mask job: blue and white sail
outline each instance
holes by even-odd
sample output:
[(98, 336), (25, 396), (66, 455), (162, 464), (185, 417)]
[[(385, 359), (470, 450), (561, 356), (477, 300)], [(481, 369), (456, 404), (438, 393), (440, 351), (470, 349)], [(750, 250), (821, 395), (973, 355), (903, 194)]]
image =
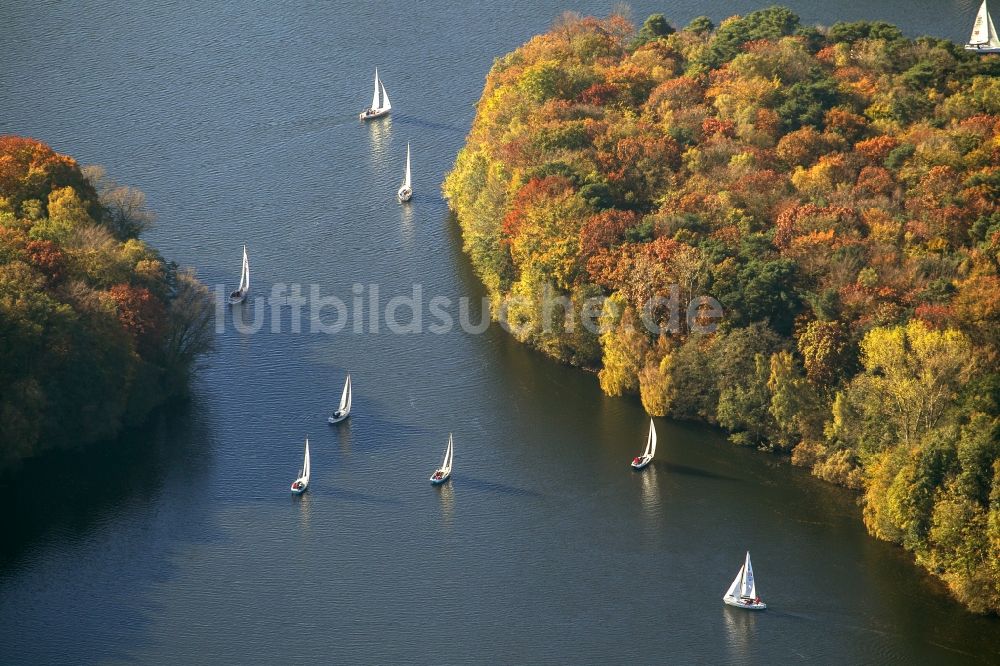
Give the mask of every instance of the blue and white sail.
[(749, 553), (747, 551), (744, 563), (724, 595), (723, 600), (727, 605), (753, 610), (763, 610), (768, 606), (760, 600), (756, 589), (755, 580)]

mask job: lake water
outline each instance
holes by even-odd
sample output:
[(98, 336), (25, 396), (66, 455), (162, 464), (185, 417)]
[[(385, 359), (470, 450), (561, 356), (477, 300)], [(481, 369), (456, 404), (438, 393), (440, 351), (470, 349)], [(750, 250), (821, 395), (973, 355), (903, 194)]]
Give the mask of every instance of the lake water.
[[(555, 364), (515, 343), (502, 331), (399, 334), (349, 327), (333, 335), (293, 333), (291, 308), (256, 302), (236, 310), (251, 321), (258, 310), (268, 316), (262, 332), (240, 333), (229, 315), (187, 408), (170, 412), (115, 446), (29, 465), (25, 481), (3, 489), (5, 539), (0, 547), (0, 662), (12, 664), (169, 663), (621, 662), (688, 663), (996, 663), (1000, 658), (1000, 621), (968, 615), (902, 551), (866, 536), (855, 496), (822, 483), (776, 458), (733, 447), (708, 427), (659, 421), (658, 459), (644, 474), (631, 473), (627, 463), (644, 445), (648, 422), (637, 400), (603, 397), (594, 376)], [(14, 3), (0, 3), (0, 132), (34, 136), (145, 191), (160, 221), (147, 238), (169, 258), (194, 267), (208, 284), (235, 286), (243, 242), (249, 245), (254, 298), (266, 298), (278, 284), (312, 285), (351, 304), (353, 284), (378, 284), (382, 304), (421, 285), (424, 296), (482, 297), (438, 188), (460, 147), (491, 61), (545, 28), (564, 4), (508, 1), (481, 8), (453, 2), (295, 3)], [(978, 1), (787, 2), (808, 23), (878, 18), (956, 41), (967, 39)], [(679, 25), (702, 13), (715, 18), (760, 7), (753, 2), (632, 2), (635, 19), (663, 10)], [(758, 615), (729, 608), (720, 599), (749, 548), (767, 611)], [(392, 117), (364, 125), (356, 115), (368, 103), (376, 64), (394, 103)], [(354, 379), (354, 413), (343, 426), (325, 424), (348, 370)], [(440, 460), (449, 431), (455, 435), (455, 474), (451, 484), (433, 489), (426, 479)], [(415, 199), (408, 208), (394, 202), (408, 140), (412, 144)], [(301, 499), (289, 496), (307, 434), (312, 448), (312, 485)], [(576, 2), (581, 13), (606, 13), (609, 3)]]

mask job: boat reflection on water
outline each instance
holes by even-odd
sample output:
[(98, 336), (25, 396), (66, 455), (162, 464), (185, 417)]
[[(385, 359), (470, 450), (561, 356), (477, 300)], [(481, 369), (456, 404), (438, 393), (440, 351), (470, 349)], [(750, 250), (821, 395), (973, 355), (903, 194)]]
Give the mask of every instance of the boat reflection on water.
[(241, 339), (243, 343), (249, 342), (251, 333), (261, 330), (264, 324), (265, 311), (265, 307), (257, 307), (252, 298), (244, 301), (237, 307), (230, 308), (234, 329), (241, 335)]
[[(388, 116), (365, 123), (365, 127), (368, 131), (371, 144), (371, 156), (373, 164), (383, 167), (389, 158), (389, 150), (391, 145), (392, 131), (392, 120), (391, 116)], [(392, 192), (390, 188), (388, 196), (392, 196)]]
[(454, 509), (454, 491), (452, 482), (436, 486), (439, 495), (439, 499), (441, 504), (443, 525), (448, 529), (452, 528)]
[(404, 242), (404, 247), (409, 251), (417, 250), (414, 220), (414, 205), (412, 201), (404, 205), (399, 205), (400, 213), (401, 231)]
[(756, 623), (761, 616), (757, 613), (723, 605), (723, 621), (726, 629), (727, 647), (730, 654), (730, 662), (735, 663), (748, 663), (753, 655), (753, 650), (756, 637)]
[(644, 469), (640, 475), (641, 479), (641, 502), (644, 514), (649, 518), (658, 520), (661, 516), (662, 506), (659, 482), (655, 465), (651, 464)]
[(348, 419), (337, 424), (337, 436), (341, 452), (348, 455), (351, 451), (353, 441), (351, 419)]
[(310, 523), (312, 497), (310, 493), (306, 492), (298, 495), (291, 495), (297, 507), (299, 515), (299, 522), (301, 530), (308, 530)]

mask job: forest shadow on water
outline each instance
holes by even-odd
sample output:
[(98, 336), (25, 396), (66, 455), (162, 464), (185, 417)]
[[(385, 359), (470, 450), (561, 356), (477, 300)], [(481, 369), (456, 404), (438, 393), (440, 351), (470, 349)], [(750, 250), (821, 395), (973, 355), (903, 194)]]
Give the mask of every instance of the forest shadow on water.
[(0, 477), (0, 505), (7, 507), (3, 529), (5, 537), (0, 543), (0, 579), (14, 571), (40, 541), (55, 539), (71, 541), (85, 537), (96, 527), (131, 507), (155, 503), (170, 478), (180, 476), (184, 485), (196, 488), (210, 471), (209, 431), (197, 412), (202, 407), (189, 401), (160, 408), (146, 425), (128, 430), (115, 439), (73, 449), (56, 451), (28, 460), (19, 468)]
[[(181, 571), (177, 556), (183, 550), (223, 538), (204, 501), (214, 462), (212, 440), (203, 407), (196, 396), (189, 402), (171, 405), (156, 411), (146, 426), (128, 430), (118, 438), (71, 450), (57, 451), (32, 460), (0, 482), (0, 502), (5, 507), (4, 538), (0, 544), (0, 615), (18, 622), (0, 622), (0, 645), (14, 645), (23, 631), (30, 631), (46, 638), (34, 647), (41, 663), (62, 663), (68, 653), (76, 654), (72, 663), (81, 664), (130, 659), (129, 646), (146, 639), (148, 628), (164, 610), (147, 596), (150, 591), (175, 579)], [(58, 609), (63, 628), (54, 634), (46, 607)], [(74, 565), (83, 559), (94, 564), (82, 577)], [(166, 521), (151, 521), (149, 516), (165, 511), (170, 514)]]

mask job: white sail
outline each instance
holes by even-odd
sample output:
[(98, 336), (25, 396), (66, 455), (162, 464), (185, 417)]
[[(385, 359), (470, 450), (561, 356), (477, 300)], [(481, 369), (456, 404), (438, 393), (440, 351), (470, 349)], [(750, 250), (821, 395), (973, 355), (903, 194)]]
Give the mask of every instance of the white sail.
[(376, 67), (375, 73), (375, 77), (373, 98), (371, 106), (373, 110), (379, 108), (379, 93), (380, 83), (378, 75), (377, 69)]
[(743, 569), (743, 580), (741, 588), (741, 597), (749, 599), (755, 599), (757, 595), (756, 593), (755, 582), (749, 553), (747, 551), (745, 563)]
[(250, 289), (250, 276), (248, 258), (246, 249), (246, 245), (244, 245), (243, 252), (243, 258), (241, 272), (241, 278), (239, 288), (240, 291), (245, 293)]
[(442, 464), (442, 470), (447, 474), (451, 470), (453, 458), (453, 442), (452, 435), (450, 432), (449, 437), (449, 441)]
[(976, 17), (970, 38), (970, 44), (986, 44), (989, 40), (989, 15), (986, 0), (983, 1)]
[(740, 586), (742, 582), (744, 569), (742, 566), (727, 591), (725, 595), (727, 597), (734, 598), (738, 595)]
[(1000, 41), (987, 6), (986, 0), (984, 0), (977, 14), (972, 31), (969, 44), (975, 46), (987, 46), (993, 48), (1000, 47)]
[(391, 110), (391, 104), (383, 83), (380, 82), (381, 91), (382, 95), (382, 109), (386, 111)]
[(651, 418), (647, 446), (643, 456), (648, 456), (651, 458), (655, 455), (657, 436), (654, 424)]
[(410, 146), (408, 142), (407, 147), (407, 153), (405, 175), (403, 186), (403, 188), (407, 189), (411, 189), (411, 179), (410, 156)]
[(352, 398), (351, 379), (348, 373), (340, 403), (339, 410), (343, 415), (350, 411)]
[(306, 438), (304, 459), (303, 472), (303, 479), (305, 484), (308, 484), (311, 470), (309, 447), (309, 443), (308, 438)]

